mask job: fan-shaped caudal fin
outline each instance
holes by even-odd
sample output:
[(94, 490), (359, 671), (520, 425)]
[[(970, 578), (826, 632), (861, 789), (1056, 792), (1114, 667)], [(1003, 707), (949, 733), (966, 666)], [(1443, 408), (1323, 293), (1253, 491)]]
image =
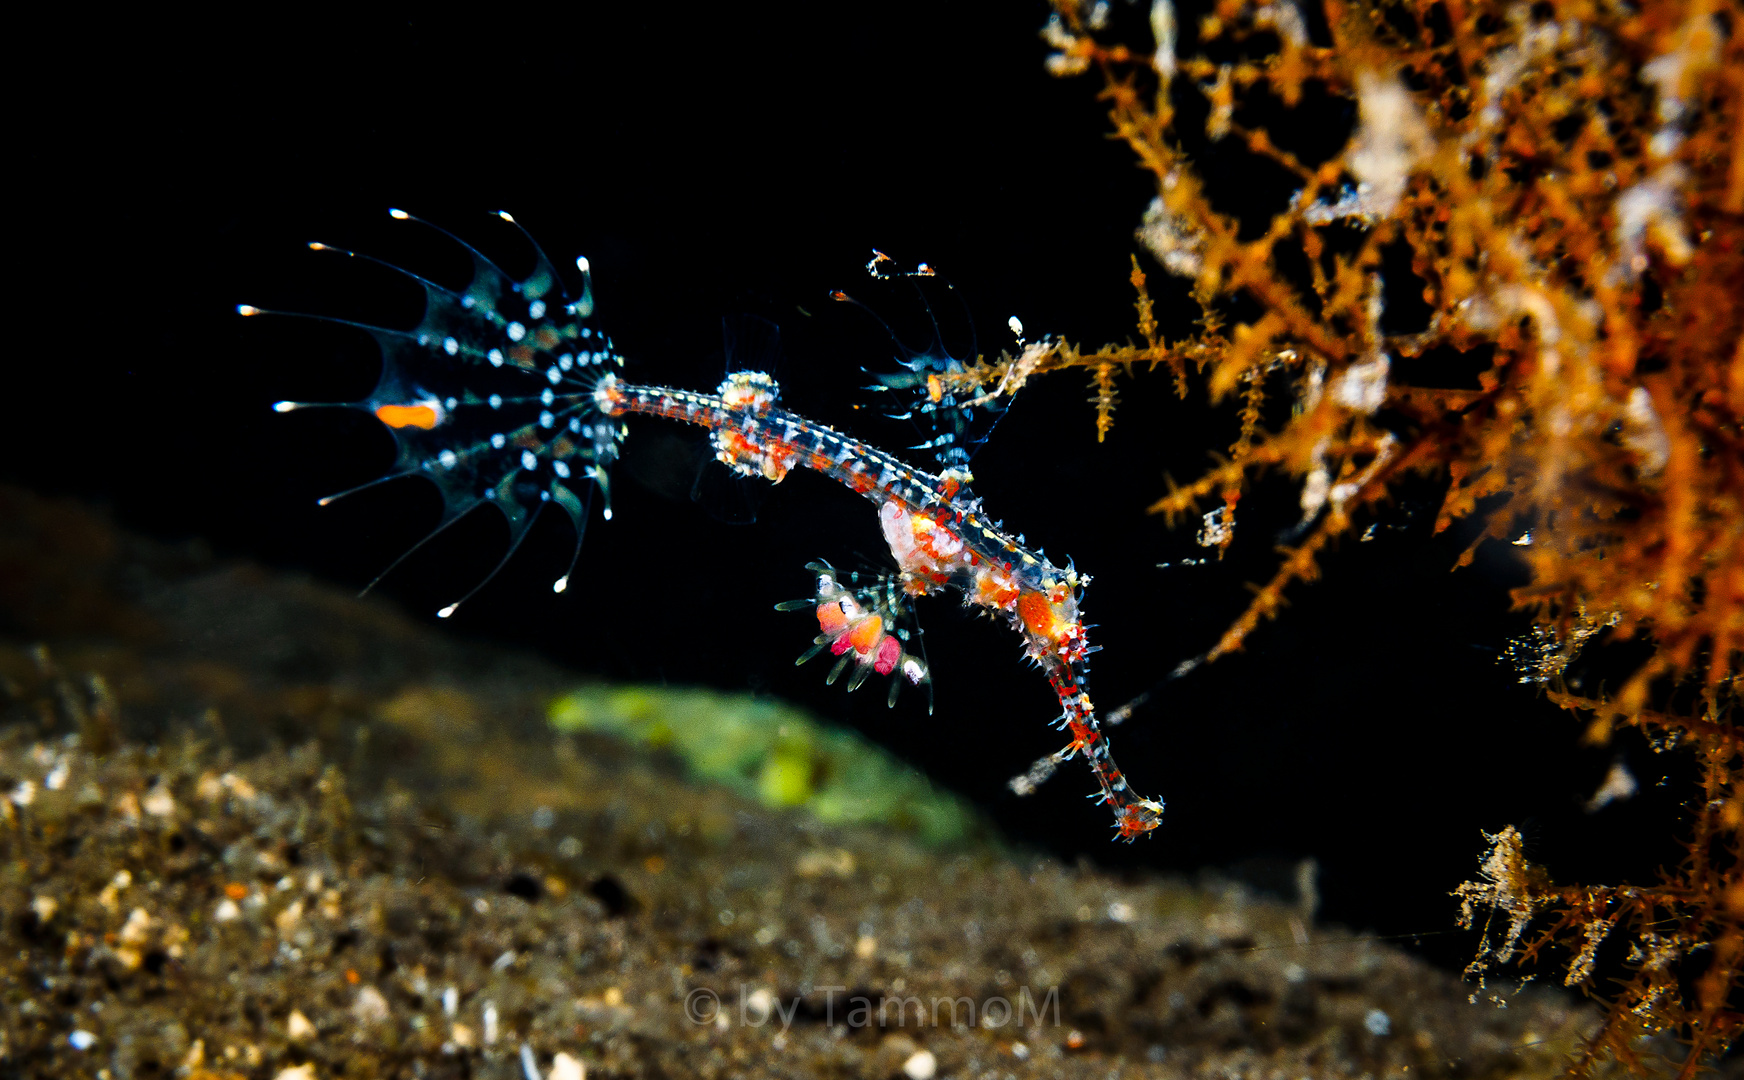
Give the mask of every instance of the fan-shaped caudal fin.
[[(440, 529), (482, 504), (495, 505), (511, 527), (509, 553), (517, 549), (542, 507), (554, 502), (569, 516), (579, 540), (587, 521), (593, 488), (598, 487), (610, 517), (608, 470), (617, 457), (623, 428), (600, 411), (595, 391), (622, 362), (609, 338), (584, 322), (593, 306), (585, 259), (576, 261), (585, 281), (580, 299), (570, 300), (555, 269), (535, 244), (535, 265), (529, 276), (516, 281), (471, 246), (455, 240), (473, 258), (472, 280), (456, 293), (407, 270), (320, 243), (311, 248), (380, 263), (420, 284), (426, 305), (418, 325), (407, 331), (333, 320), (368, 332), (382, 349), (382, 373), (371, 395), (348, 406), (370, 412), (393, 432), (400, 453), (390, 476), (419, 475), (435, 484), (444, 498)], [(274, 409), (284, 413), (308, 406), (304, 402), (279, 402)], [(241, 315), (282, 314), (243, 304)], [(397, 209), (389, 213), (397, 220), (419, 220)], [(568, 584), (567, 574), (553, 586), (561, 592)], [(458, 603), (441, 612), (451, 616)]]

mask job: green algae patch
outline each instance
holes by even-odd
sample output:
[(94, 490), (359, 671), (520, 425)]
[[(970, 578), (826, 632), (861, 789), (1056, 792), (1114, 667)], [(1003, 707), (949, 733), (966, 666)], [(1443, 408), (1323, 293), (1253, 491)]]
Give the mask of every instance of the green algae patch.
[(600, 686), (577, 690), (552, 700), (546, 715), (558, 732), (607, 734), (678, 756), (694, 778), (724, 785), (772, 809), (800, 808), (827, 824), (885, 824), (932, 845), (948, 845), (988, 837), (988, 826), (965, 801), (934, 789), (921, 773), (851, 731), (820, 723), (793, 707), (765, 699), (690, 689)]

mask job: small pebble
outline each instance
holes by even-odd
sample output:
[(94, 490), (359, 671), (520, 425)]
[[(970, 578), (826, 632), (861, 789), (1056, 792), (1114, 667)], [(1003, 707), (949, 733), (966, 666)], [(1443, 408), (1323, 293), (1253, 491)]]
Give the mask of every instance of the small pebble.
[(293, 1010), (287, 1019), (287, 1032), (290, 1039), (298, 1041), (316, 1034), (316, 1028), (300, 1010)]
[(89, 1049), (96, 1043), (96, 1036), (91, 1032), (81, 1029), (77, 1029), (68, 1034), (68, 1042), (75, 1050), (84, 1051)]
[(140, 802), (142, 810), (150, 815), (158, 817), (170, 817), (174, 815), (176, 806), (173, 796), (168, 789), (161, 785), (152, 789)]
[(147, 938), (154, 921), (144, 908), (135, 907), (119, 933), (120, 943), (127, 945), (137, 945), (143, 943)]
[(360, 1022), (371, 1023), (387, 1020), (389, 1014), (389, 1004), (380, 991), (369, 985), (360, 990), (352, 1007), (352, 1013)]
[(907, 1059), (902, 1066), (903, 1073), (912, 1080), (930, 1080), (935, 1075), (937, 1068), (937, 1059), (933, 1053), (924, 1049), (916, 1052)]
[(303, 902), (299, 899), (293, 902), (275, 916), (275, 925), (281, 934), (290, 934), (302, 919), (304, 908)]
[(1364, 1018), (1364, 1026), (1372, 1034), (1376, 1036), (1387, 1036), (1390, 1032), (1390, 1017), (1385, 1011), (1378, 1009), (1370, 1009)]
[(240, 907), (232, 900), (227, 898), (220, 902), (214, 912), (214, 920), (218, 922), (228, 922), (239, 918), (241, 914)]
[(565, 1052), (559, 1052), (553, 1060), (548, 1080), (586, 1080), (586, 1071), (583, 1062)]

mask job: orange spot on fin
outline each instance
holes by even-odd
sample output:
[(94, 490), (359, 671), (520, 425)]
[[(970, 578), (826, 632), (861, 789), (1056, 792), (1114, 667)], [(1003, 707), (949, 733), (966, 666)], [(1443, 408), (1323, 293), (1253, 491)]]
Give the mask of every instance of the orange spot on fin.
[(426, 405), (384, 405), (375, 410), (376, 417), (390, 427), (397, 428), (415, 427), (426, 430), (431, 430), (438, 425), (439, 419), (436, 410)]

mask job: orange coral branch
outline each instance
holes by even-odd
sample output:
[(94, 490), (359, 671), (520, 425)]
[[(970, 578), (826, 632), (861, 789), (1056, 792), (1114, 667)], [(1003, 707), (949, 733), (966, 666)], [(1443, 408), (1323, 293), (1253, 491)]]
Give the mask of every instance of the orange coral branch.
[[(1211, 541), (1225, 548), (1249, 476), (1276, 465), (1301, 478), (1305, 521), (1324, 515), (1208, 654), (1226, 654), (1282, 605), (1288, 584), (1317, 575), (1316, 560), (1352, 515), (1413, 469), (1446, 468), (1450, 482), (1434, 527), (1478, 516), (1478, 539), (1509, 540), (1531, 578), (1514, 596), (1558, 649), (1549, 678), (1597, 631), (1651, 641), (1654, 651), (1609, 703), (1554, 692), (1558, 705), (1591, 713), (1593, 738), (1621, 721), (1704, 757), (1704, 798), (1691, 821), (1691, 858), (1656, 887), (1550, 887), (1548, 877), (1498, 865), (1487, 889), (1525, 919), (1547, 919), (1527, 954), (1567, 943), (1579, 962), (1614, 925), (1631, 934), (1641, 954), (1592, 1050), (1638, 1065), (1630, 1040), (1643, 1023), (1681, 1029), (1692, 1045), (1685, 1074), (1740, 1031), (1741, 1018), (1725, 1006), (1744, 970), (1744, 862), (1738, 846), (1744, 803), (1736, 793), (1744, 758), (1734, 727), (1744, 676), (1744, 305), (1744, 4), (1737, 0), (1652, 0), (1631, 8), (1558, 0), (1527, 10), (1495, 0), (1321, 0), (1333, 47), (1313, 46), (1293, 4), (1221, 0), (1199, 39), (1246, 38), (1249, 60), (1174, 55), (1172, 0), (1154, 0), (1155, 52), (1102, 42), (1075, 0), (1055, 0), (1055, 72), (1101, 71), (1112, 128), (1158, 183), (1136, 236), (1167, 270), (1192, 280), (1202, 332), (1164, 349), (1136, 260), (1132, 271), (1144, 348), (1110, 346), (1092, 354), (1061, 342), (1019, 374), (1087, 366), (1096, 382), (1099, 432), (1106, 430), (1114, 364), (1168, 363), (1184, 396), (1187, 359), (1205, 373), (1211, 398), (1244, 392), (1231, 458), (1150, 506), (1173, 519), (1207, 496), (1224, 500)], [(1209, 98), (1204, 138), (1238, 139), (1300, 180), (1302, 187), (1256, 240), (1238, 241), (1239, 222), (1214, 208), (1186, 153), (1170, 95), (1189, 79)], [(1342, 153), (1316, 167), (1275, 145), (1273, 132), (1233, 120), (1256, 86), (1298, 108), (1310, 79), (1354, 100), (1359, 123)], [(1404, 244), (1430, 310), (1426, 327), (1406, 337), (1383, 332), (1383, 246)], [(1489, 358), (1476, 390), (1407, 385), (1394, 364), (1434, 348)], [(1298, 380), (1295, 415), (1274, 434), (1258, 429), (1265, 379), (1282, 369)], [(1676, 685), (1701, 686), (1704, 707), (1683, 713), (1667, 704)], [(1705, 973), (1679, 981), (1677, 960), (1699, 946), (1710, 958)], [(1223, 333), (1224, 302), (1238, 297), (1259, 311)], [(1335, 256), (1333, 228), (1362, 237)]]

